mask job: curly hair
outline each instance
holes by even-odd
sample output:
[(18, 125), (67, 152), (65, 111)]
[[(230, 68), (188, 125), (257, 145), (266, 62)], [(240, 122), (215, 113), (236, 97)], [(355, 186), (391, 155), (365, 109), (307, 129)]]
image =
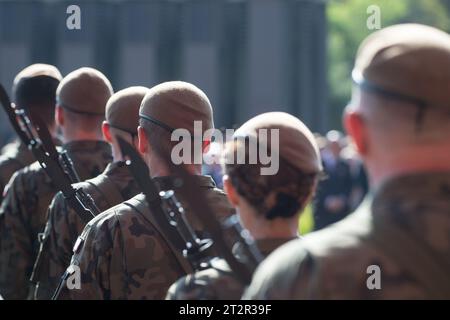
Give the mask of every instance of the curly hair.
[(249, 155), (248, 140), (234, 140), (227, 143), (223, 157), (223, 162), (224, 172), (229, 178), (237, 193), (243, 197), (256, 209), (259, 214), (263, 215), (266, 219), (271, 220), (279, 217), (284, 218), (288, 218), (292, 217), (302, 210), (303, 210), (309, 197), (314, 191), (319, 177), (319, 173), (305, 173), (296, 168), (282, 158), (279, 159), (279, 171), (274, 175), (262, 175), (260, 170), (263, 166), (258, 159), (255, 165), (246, 160), (244, 164), (236, 163), (231, 163), (225, 159), (236, 159), (237, 154), (239, 149), (245, 148), (245, 157), (248, 161)]

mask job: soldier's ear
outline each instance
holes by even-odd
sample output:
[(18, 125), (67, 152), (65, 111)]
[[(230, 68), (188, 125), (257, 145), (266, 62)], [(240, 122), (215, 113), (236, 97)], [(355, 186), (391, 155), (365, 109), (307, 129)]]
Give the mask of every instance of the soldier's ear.
[(112, 137), (109, 124), (105, 121), (103, 121), (102, 126), (102, 130), (103, 136), (105, 141), (109, 143), (112, 143)]
[(367, 136), (367, 127), (363, 117), (360, 113), (355, 110), (347, 109), (344, 114), (343, 121), (344, 126), (347, 132), (351, 137), (353, 142), (358, 153), (363, 156), (367, 154), (368, 141)]
[(63, 108), (61, 106), (57, 105), (55, 109), (55, 122), (57, 126), (63, 126), (64, 124), (64, 115)]
[(235, 207), (239, 205), (239, 198), (235, 189), (232, 184), (230, 179), (229, 179), (228, 175), (224, 175), (223, 178), (223, 182), (224, 190), (228, 199), (231, 204)]
[(148, 153), (149, 148), (149, 144), (147, 136), (144, 128), (140, 126), (138, 128), (138, 149), (141, 154), (145, 154)]

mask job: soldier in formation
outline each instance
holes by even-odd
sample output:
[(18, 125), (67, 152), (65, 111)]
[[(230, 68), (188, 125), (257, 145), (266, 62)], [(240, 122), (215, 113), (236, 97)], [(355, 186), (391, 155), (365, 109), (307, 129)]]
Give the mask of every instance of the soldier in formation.
[[(122, 202), (131, 198), (139, 193), (139, 189), (125, 164), (116, 137), (120, 137), (137, 148), (137, 130), (139, 119), (139, 107), (148, 89), (144, 87), (131, 87), (114, 93), (106, 104), (105, 121), (102, 126), (104, 139), (111, 145), (113, 160), (99, 176), (73, 186), (77, 188), (81, 188), (92, 197), (100, 211), (104, 211)], [(35, 264), (33, 281), (37, 282), (35, 295), (35, 299), (50, 299), (54, 293), (60, 281), (61, 276), (69, 265), (72, 254), (72, 249), (78, 236), (83, 230), (85, 224), (60, 191), (54, 198), (49, 208), (48, 219), (38, 258)]]
[[(140, 194), (104, 212), (92, 220), (85, 228), (76, 242), (70, 268), (75, 270), (74, 266), (80, 269), (81, 277), (81, 285), (79, 290), (63, 290), (62, 295), (68, 294), (71, 299), (164, 299), (170, 285), (182, 276), (192, 271), (181, 252), (161, 228), (147, 205), (144, 194)], [(209, 129), (214, 128), (212, 107), (208, 98), (200, 89), (189, 83), (176, 81), (161, 84), (151, 88), (144, 98), (139, 111), (140, 125), (138, 129), (139, 149), (150, 171), (151, 176), (158, 185), (160, 190), (174, 190), (177, 194), (177, 179), (173, 174), (172, 149), (177, 142), (171, 141), (171, 133), (178, 129), (185, 129), (193, 139), (190, 149), (192, 158), (201, 157), (209, 142), (203, 133)], [(199, 185), (207, 194), (207, 201), (220, 219), (231, 215), (234, 212), (223, 191), (217, 189), (211, 176), (201, 176), (201, 164), (192, 161), (188, 172), (194, 175)], [(195, 230), (201, 231), (201, 225), (192, 214), (187, 216)], [(199, 133), (194, 129), (196, 120), (202, 125)], [(179, 199), (189, 212), (185, 199), (180, 194)], [(195, 141), (204, 147), (199, 149), (195, 148)]]
[[(37, 161), (15, 173), (5, 189), (5, 196), (0, 209), (0, 291), (5, 299), (25, 299), (30, 292), (29, 280), (39, 248), (38, 236), (44, 229), (47, 219), (47, 210), (53, 197), (58, 190)], [(105, 106), (107, 101), (113, 92), (111, 85), (107, 78), (97, 70), (89, 68), (82, 68), (69, 73), (60, 83), (56, 92), (56, 104), (55, 115), (56, 125), (61, 133), (62, 147), (73, 161), (75, 170), (82, 180), (94, 177), (100, 174), (111, 161), (111, 148), (103, 139), (101, 131), (101, 125), (104, 119)]]

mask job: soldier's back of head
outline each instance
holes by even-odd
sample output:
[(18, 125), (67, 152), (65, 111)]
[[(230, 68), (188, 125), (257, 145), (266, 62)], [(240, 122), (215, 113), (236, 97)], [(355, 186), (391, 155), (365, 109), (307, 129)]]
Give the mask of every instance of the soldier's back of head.
[(56, 95), (57, 109), (57, 119), (61, 128), (62, 134), (67, 136), (72, 135), (76, 136), (78, 133), (84, 135), (101, 137), (101, 125), (105, 117), (105, 108), (108, 100), (114, 92), (110, 82), (105, 75), (96, 69), (84, 67), (73, 71), (64, 77), (58, 87)]

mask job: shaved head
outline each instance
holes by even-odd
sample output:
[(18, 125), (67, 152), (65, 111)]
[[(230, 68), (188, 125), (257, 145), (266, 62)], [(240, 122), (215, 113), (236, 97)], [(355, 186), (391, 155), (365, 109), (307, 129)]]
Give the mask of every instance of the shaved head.
[(427, 171), (450, 170), (450, 84), (450, 37), (447, 33), (428, 26), (413, 24), (404, 24), (388, 27), (373, 33), (362, 42), (356, 57), (352, 77), (354, 84), (352, 100), (344, 115), (344, 124), (366, 165), (372, 186), (376, 186), (392, 176)]
[(57, 99), (58, 105), (73, 113), (98, 116), (104, 116), (106, 103), (113, 93), (113, 90), (111, 84), (104, 74), (97, 70), (92, 68), (83, 67), (68, 74), (60, 83), (57, 90)]
[(352, 96), (352, 101), (348, 109), (360, 113), (366, 122), (367, 127), (380, 143), (389, 142), (388, 146), (395, 146), (398, 142), (404, 146), (409, 145), (416, 145), (434, 143), (440, 143), (444, 140), (449, 141), (450, 133), (450, 112), (444, 109), (426, 109), (421, 114), (418, 106), (407, 102), (389, 98), (375, 93), (367, 92), (354, 86)]

